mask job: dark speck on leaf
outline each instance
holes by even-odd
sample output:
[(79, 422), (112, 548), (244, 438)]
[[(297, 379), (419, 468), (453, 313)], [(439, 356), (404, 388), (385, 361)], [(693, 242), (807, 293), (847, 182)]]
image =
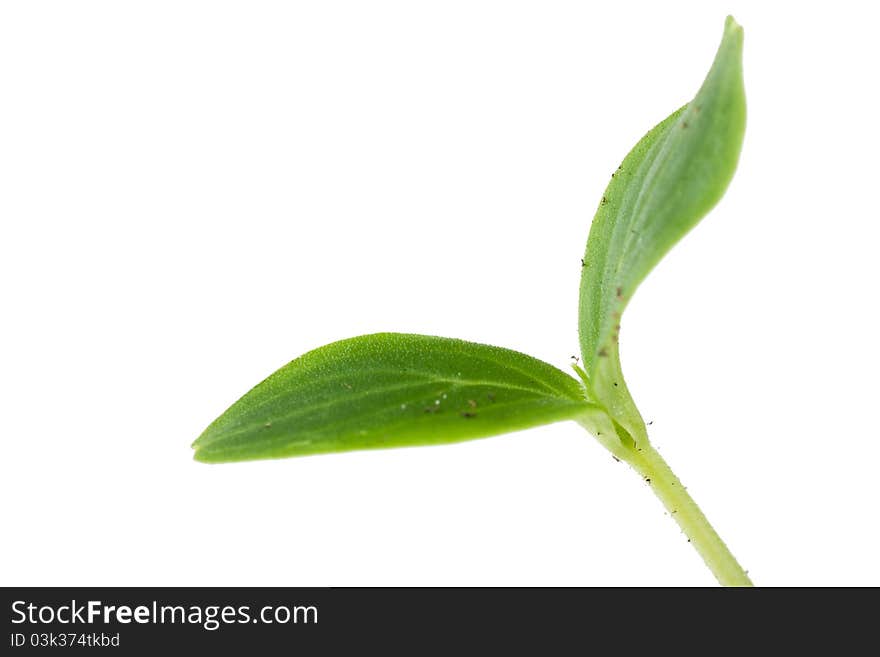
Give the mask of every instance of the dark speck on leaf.
[(586, 266), (586, 262), (585, 261), (582, 257), (580, 260), (582, 268)]
[(461, 416), (467, 419), (475, 418), (478, 415), (475, 413), (466, 411), (461, 413)]
[(681, 123), (682, 129), (687, 129), (689, 126), (688, 122), (684, 121), (683, 120), (682, 125)]
[(621, 286), (616, 287), (616, 295), (619, 300), (623, 297), (623, 290)]
[(604, 195), (601, 200), (601, 204), (604, 205), (606, 205), (608, 202), (608, 200)]
[(598, 355), (600, 357), (607, 357), (608, 355), (607, 350), (604, 348), (603, 348), (599, 350)]
[(619, 463), (620, 462), (621, 462), (619, 458), (617, 457), (612, 455), (613, 460)]
[(487, 393), (487, 398), (489, 401), (494, 403), (495, 399), (495, 395), (492, 393)]

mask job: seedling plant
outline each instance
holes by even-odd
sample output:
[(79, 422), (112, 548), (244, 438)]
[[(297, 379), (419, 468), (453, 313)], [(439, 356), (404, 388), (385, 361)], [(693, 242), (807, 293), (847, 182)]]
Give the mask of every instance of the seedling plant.
[(750, 580), (682, 484), (650, 442), (645, 423), (627, 387), (618, 353), (623, 312), (642, 281), (664, 256), (721, 198), (735, 172), (743, 140), (746, 113), (742, 73), (743, 29), (729, 16), (713, 65), (695, 97), (655, 126), (635, 145), (611, 177), (593, 219), (581, 265), (579, 309), (580, 364), (573, 364), (576, 377), (530, 356), (512, 350), (450, 338), (394, 333), (366, 335), (331, 343), (295, 359), (254, 387), (205, 429), (193, 445), (196, 460), (211, 464), (369, 449), (442, 444), (487, 437), (564, 420), (576, 421), (618, 459), (630, 465), (650, 486), (721, 584), (747, 586)]

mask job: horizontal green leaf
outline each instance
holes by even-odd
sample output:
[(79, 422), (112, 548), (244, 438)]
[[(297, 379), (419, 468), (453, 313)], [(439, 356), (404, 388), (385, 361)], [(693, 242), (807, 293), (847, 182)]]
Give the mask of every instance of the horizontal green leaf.
[(567, 419), (577, 419), (592, 408), (585, 400), (580, 382), (547, 363), (511, 350), (452, 339), (417, 335), (382, 333), (339, 341), (314, 350), (287, 364), (251, 390), (212, 423), (193, 444), (197, 461), (225, 462), (377, 448), (440, 444), (485, 437)]
[(741, 66), (743, 29), (728, 17), (722, 41), (709, 74), (694, 99), (655, 127), (634, 147), (614, 174), (601, 200), (592, 225), (583, 262), (580, 297), (580, 340), (584, 365), (594, 397), (631, 432), (640, 432), (642, 422), (625, 386), (619, 364), (618, 343), (621, 315), (639, 284), (670, 249), (719, 201), (735, 172), (745, 129), (745, 100)]

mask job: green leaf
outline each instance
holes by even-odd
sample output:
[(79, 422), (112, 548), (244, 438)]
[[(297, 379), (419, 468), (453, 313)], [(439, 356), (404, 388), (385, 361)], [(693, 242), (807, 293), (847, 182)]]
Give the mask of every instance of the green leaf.
[(602, 198), (592, 225), (582, 266), (579, 333), (584, 366), (591, 394), (625, 430), (622, 434), (643, 435), (645, 426), (626, 388), (620, 368), (618, 345), (621, 315), (638, 286), (665, 254), (720, 200), (736, 169), (743, 138), (746, 114), (741, 62), (743, 30), (731, 17), (727, 18), (721, 44), (707, 77), (694, 99), (653, 128), (631, 151), (614, 174)]
[(242, 397), (204, 431), (194, 444), (196, 460), (214, 463), (379, 448), (441, 444), (485, 437), (567, 419), (577, 419), (591, 409), (577, 380), (548, 364), (515, 351), (453, 339), (405, 334), (384, 333), (347, 339), (316, 349), (287, 364)]

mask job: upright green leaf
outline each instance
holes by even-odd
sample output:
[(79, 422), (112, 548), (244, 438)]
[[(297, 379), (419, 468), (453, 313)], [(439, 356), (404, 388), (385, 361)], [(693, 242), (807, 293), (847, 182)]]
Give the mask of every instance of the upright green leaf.
[(622, 437), (644, 435), (644, 425), (626, 388), (620, 368), (618, 345), (621, 315), (640, 283), (676, 242), (682, 238), (721, 198), (735, 172), (745, 129), (745, 100), (741, 66), (743, 30), (728, 16), (720, 46), (709, 74), (694, 99), (651, 130), (631, 151), (614, 174), (600, 202), (587, 243), (581, 280), (579, 332), (584, 366), (592, 395), (623, 428)]
[(197, 461), (220, 462), (283, 457), (364, 449), (448, 443), (484, 437), (567, 419), (577, 419), (592, 408), (584, 399), (582, 386), (576, 379), (542, 361), (511, 350), (452, 339), (415, 335), (384, 333), (347, 339), (316, 349), (287, 364), (251, 390), (211, 424), (193, 444)]

